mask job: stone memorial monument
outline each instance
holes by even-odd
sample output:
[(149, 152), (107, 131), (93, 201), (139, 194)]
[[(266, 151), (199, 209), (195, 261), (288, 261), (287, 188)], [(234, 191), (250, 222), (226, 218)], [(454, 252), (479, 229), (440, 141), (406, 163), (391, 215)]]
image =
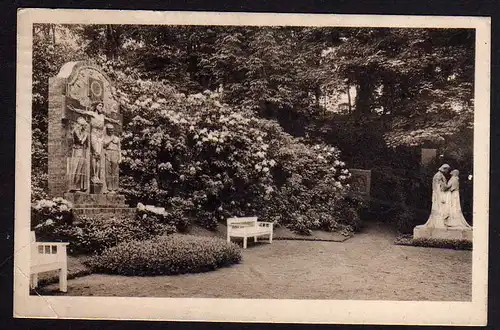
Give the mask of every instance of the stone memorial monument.
[(122, 130), (122, 117), (119, 104), (115, 99), (111, 82), (107, 76), (95, 65), (85, 62), (67, 62), (60, 70), (58, 75), (49, 79), (48, 140), (48, 187), (50, 197), (62, 197), (72, 202), (75, 214), (114, 213), (126, 213), (135, 211), (125, 205), (125, 196), (118, 194), (119, 183), (119, 163), (121, 159), (119, 134)]
[(414, 239), (421, 238), (447, 239), (472, 241), (472, 227), (468, 224), (463, 215), (460, 204), (459, 185), (459, 170), (454, 170), (450, 172), (451, 176), (448, 181), (445, 175), (450, 171), (450, 166), (445, 164), (440, 167), (438, 171), (434, 176), (432, 182), (432, 204), (431, 213), (427, 221), (424, 225), (419, 225), (414, 228)]
[(352, 189), (354, 193), (362, 197), (368, 198), (370, 197), (371, 181), (371, 170), (353, 169), (349, 169), (352, 176), (351, 183)]
[(437, 156), (437, 149), (433, 149), (423, 148), (421, 150), (421, 164), (422, 166), (426, 166), (432, 162)]

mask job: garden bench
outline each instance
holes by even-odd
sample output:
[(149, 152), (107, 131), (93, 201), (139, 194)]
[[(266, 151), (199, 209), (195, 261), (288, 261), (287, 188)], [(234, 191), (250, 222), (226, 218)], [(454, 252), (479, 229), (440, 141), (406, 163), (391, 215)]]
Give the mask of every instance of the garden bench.
[(247, 237), (254, 237), (254, 242), (257, 242), (257, 236), (269, 236), (269, 243), (272, 243), (273, 231), (273, 223), (269, 222), (265, 222), (257, 221), (257, 217), (237, 217), (233, 218), (227, 218), (227, 241), (230, 242), (231, 237), (239, 237), (243, 238), (243, 248), (246, 249), (247, 247)]
[(31, 247), (30, 270), (30, 285), (34, 290), (38, 285), (38, 274), (44, 272), (52, 271), (56, 270), (59, 271), (59, 290), (63, 292), (67, 292), (67, 245), (70, 243), (42, 242), (36, 242), (35, 232), (31, 231)]

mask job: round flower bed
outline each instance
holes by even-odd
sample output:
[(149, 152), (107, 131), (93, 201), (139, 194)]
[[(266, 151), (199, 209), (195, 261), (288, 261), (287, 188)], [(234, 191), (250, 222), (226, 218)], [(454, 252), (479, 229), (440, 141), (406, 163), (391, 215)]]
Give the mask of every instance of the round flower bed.
[(194, 273), (208, 271), (238, 263), (241, 259), (240, 248), (236, 245), (217, 238), (200, 237), (189, 235), (174, 234), (166, 236), (160, 236), (149, 240), (139, 241), (132, 241), (121, 243), (104, 251), (101, 255), (90, 258), (86, 263), (94, 272), (112, 274), (135, 276), (164, 275), (171, 275), (187, 273)]

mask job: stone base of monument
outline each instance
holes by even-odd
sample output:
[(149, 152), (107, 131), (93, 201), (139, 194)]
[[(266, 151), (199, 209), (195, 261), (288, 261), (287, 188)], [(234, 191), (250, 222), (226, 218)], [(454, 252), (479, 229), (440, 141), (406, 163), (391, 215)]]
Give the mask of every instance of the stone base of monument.
[(90, 192), (93, 194), (101, 194), (102, 192), (103, 184), (101, 183), (90, 183)]
[(108, 217), (117, 216), (128, 216), (132, 217), (135, 216), (136, 210), (135, 208), (125, 207), (110, 207), (96, 208), (86, 207), (84, 208), (73, 208), (73, 213), (76, 219), (80, 216), (86, 216), (90, 217), (97, 216), (110, 216)]
[(73, 213), (76, 217), (81, 216), (107, 215), (111, 216), (116, 215), (134, 216), (136, 209), (128, 207), (125, 203), (125, 196), (117, 194), (91, 194), (80, 192), (72, 192), (66, 193), (62, 196), (73, 204)]
[(414, 228), (413, 239), (420, 239), (424, 238), (428, 239), (455, 240), (464, 240), (472, 242), (472, 238), (473, 230), (470, 228), (443, 228), (427, 227), (423, 225), (419, 225)]
[(64, 193), (63, 197), (72, 203), (74, 207), (128, 207), (125, 203), (125, 196), (118, 194), (91, 194), (80, 192), (67, 192), (69, 193)]

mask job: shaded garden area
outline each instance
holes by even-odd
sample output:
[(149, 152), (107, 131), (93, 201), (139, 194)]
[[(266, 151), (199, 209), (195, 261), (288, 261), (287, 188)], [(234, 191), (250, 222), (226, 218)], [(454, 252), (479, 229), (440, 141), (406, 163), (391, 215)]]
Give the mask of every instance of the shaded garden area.
[[(395, 29), (373, 28), (228, 27), (35, 24), (33, 30), (33, 77), (32, 228), (40, 241), (69, 241), (68, 254), (81, 258), (94, 274), (70, 281), (70, 295), (128, 295), (155, 296), (342, 299), (470, 300), (471, 253), (467, 251), (439, 250), (393, 245), (398, 234), (410, 234), (416, 225), (425, 223), (431, 206), (431, 179), (442, 162), (460, 169), (462, 208), (466, 219), (472, 221), (472, 169), (474, 41), (473, 29)], [(84, 215), (74, 213), (74, 205), (59, 196), (52, 196), (48, 189), (48, 130), (49, 80), (68, 61), (86, 61), (99, 68), (113, 81), (112, 94), (120, 109), (120, 182), (118, 192), (135, 211), (127, 215), (92, 214)], [(224, 225), (229, 217), (255, 216), (272, 224), (283, 239), (242, 252), (236, 245), (224, 242)], [(365, 199), (355, 192), (351, 169), (371, 170), (370, 197)], [(428, 163), (422, 164), (422, 148), (436, 149), (436, 156)], [(214, 271), (218, 272), (162, 277), (168, 275)], [(231, 286), (237, 278), (243, 279), (242, 287)], [(226, 290), (219, 291), (210, 283), (218, 283)], [(128, 275), (120, 278), (97, 273)]]

